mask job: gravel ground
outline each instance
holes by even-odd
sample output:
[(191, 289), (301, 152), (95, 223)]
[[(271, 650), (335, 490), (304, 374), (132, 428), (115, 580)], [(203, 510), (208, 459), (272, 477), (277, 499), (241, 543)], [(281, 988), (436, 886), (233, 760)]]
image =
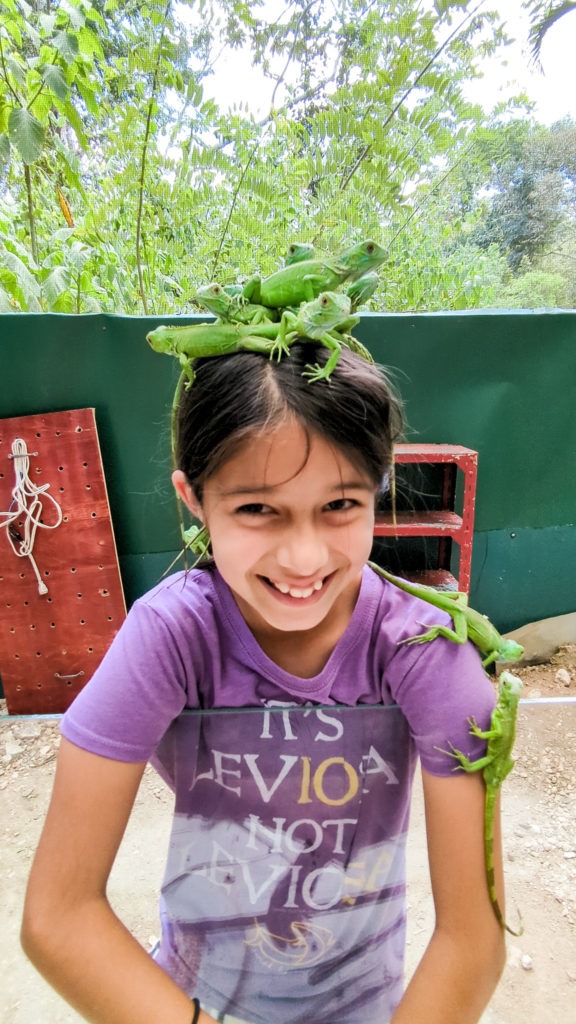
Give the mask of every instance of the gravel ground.
[[(508, 963), (498, 989), (482, 1019), (482, 1024), (576, 1024), (576, 644), (562, 647), (546, 664), (518, 669), (526, 685), (519, 715), (515, 770), (506, 782), (503, 797), (503, 822), (506, 856), (507, 912), (513, 928), (520, 912), (524, 923), (524, 935), (508, 939)], [(11, 720), (0, 700), (0, 828), (2, 859), (0, 914), (0, 1024), (79, 1024), (80, 1018), (49, 989), (20, 952), (18, 934), (24, 888), (50, 794), (59, 740), (57, 720), (30, 717)], [(153, 770), (148, 767), (111, 880), (110, 897), (121, 916), (146, 948), (150, 948), (158, 931), (156, 907), (171, 817), (171, 796)], [(408, 971), (412, 970), (424, 949), (432, 924), (421, 792), (416, 787), (409, 850), (409, 896)]]

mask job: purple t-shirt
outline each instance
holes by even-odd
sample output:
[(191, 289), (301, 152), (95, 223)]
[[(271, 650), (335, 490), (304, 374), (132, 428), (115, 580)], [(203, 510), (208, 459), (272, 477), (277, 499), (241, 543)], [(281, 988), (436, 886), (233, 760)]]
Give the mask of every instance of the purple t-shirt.
[(423, 646), (400, 643), (436, 623), (451, 623), (448, 616), (386, 582), (366, 567), (357, 604), (347, 628), (320, 674), (305, 680), (282, 670), (264, 654), (243, 619), (230, 591), (216, 570), (175, 574), (135, 603), (102, 664), (62, 720), (62, 733), (72, 742), (99, 755), (125, 761), (151, 760), (175, 792), (175, 814), (161, 901), (162, 937), (159, 962), (184, 989), (207, 1005), (258, 1024), (361, 1024), (385, 1024), (401, 997), (405, 931), (405, 848), (411, 787), (417, 755), (424, 769), (436, 775), (451, 775), (455, 761), (444, 752), (451, 744), (476, 759), (485, 745), (469, 733), (469, 716), (487, 726), (494, 703), (494, 690), (473, 647), (440, 638)]

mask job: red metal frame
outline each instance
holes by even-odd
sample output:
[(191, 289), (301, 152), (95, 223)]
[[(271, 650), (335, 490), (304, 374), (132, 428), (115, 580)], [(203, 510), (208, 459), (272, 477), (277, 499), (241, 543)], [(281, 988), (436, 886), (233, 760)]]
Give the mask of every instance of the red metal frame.
[[(458, 590), (468, 593), (470, 584), (477, 474), (478, 452), (462, 446), (447, 444), (398, 444), (395, 449), (395, 463), (438, 463), (444, 465), (442, 499), (443, 511), (402, 512), (378, 514), (373, 535), (398, 537), (419, 536), (437, 537), (439, 541), (439, 551), (437, 577), (434, 581), (436, 585), (445, 586), (450, 582), (450, 562), (452, 542), (458, 543), (460, 550), (459, 569), (457, 583)], [(464, 473), (464, 485), (461, 515), (454, 511), (457, 470)]]

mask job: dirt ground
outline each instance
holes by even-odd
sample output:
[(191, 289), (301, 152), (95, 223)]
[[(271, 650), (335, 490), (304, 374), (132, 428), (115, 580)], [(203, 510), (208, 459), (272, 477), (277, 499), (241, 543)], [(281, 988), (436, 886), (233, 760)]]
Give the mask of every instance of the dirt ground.
[[(519, 911), (525, 924), (522, 937), (508, 937), (508, 963), (497, 991), (481, 1020), (484, 1024), (576, 1024), (576, 645), (565, 645), (545, 664), (518, 669), (526, 685), (519, 717), (515, 768), (505, 785), (503, 808), (508, 917), (514, 927)], [(81, 1019), (56, 996), (36, 973), (20, 951), (18, 936), (24, 888), (50, 794), (58, 742), (58, 721), (47, 719), (7, 717), (5, 704), (0, 701), (0, 817), (1, 859), (0, 890), (0, 1024), (79, 1024)], [(171, 819), (170, 794), (154, 771), (148, 767), (111, 880), (110, 895), (117, 910), (144, 946), (150, 949), (158, 933), (156, 907)], [(421, 792), (416, 786), (409, 849), (409, 891), (408, 974), (412, 971), (426, 944), (432, 922)]]

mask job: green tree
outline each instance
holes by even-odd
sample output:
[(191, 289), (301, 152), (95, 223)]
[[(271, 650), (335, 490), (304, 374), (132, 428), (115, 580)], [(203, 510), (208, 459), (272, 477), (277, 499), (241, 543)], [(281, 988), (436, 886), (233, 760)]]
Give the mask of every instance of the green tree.
[(514, 274), (522, 267), (532, 267), (550, 249), (564, 222), (576, 221), (576, 124), (564, 120), (550, 127), (533, 125), (528, 122), (514, 122), (501, 126), (484, 135), (480, 142), (485, 157), (491, 158), (491, 172), (485, 183), (487, 198), (480, 201), (486, 215), (474, 232), (473, 239), (482, 249), (497, 244)]
[(545, 37), (552, 27), (568, 14), (576, 12), (576, 3), (571, 0), (561, 0), (557, 2), (549, 0), (527, 0), (524, 5), (530, 15), (530, 25), (529, 40), (534, 62), (539, 63), (542, 45)]
[[(0, 300), (4, 308), (76, 311), (103, 309), (127, 312), (184, 312), (193, 308), (195, 286), (216, 275), (226, 282), (276, 268), (291, 240), (300, 236), (327, 252), (371, 234), (390, 247), (389, 274), (395, 281), (372, 300), (382, 307), (393, 295), (398, 308), (476, 304), (499, 270), (499, 256), (491, 249), (483, 254), (467, 235), (459, 251), (453, 240), (463, 215), (454, 209), (442, 224), (433, 224), (434, 212), (446, 216), (445, 185), (465, 158), (484, 115), (464, 99), (463, 84), (477, 74), (481, 58), (505, 41), (495, 16), (464, 0), (440, 0), (424, 14), (416, 0), (391, 0), (384, 6), (365, 0), (343, 0), (336, 6), (316, 0), (294, 0), (273, 17), (254, 0), (205, 0), (180, 6), (167, 0), (91, 0), (6, 1), (0, 17), (0, 150), (5, 164), (0, 178)], [(222, 47), (250, 46), (254, 61), (272, 82), (271, 110), (260, 122), (241, 102), (222, 112), (205, 94), (205, 86)], [(429, 278), (429, 289), (415, 288), (418, 275)]]

